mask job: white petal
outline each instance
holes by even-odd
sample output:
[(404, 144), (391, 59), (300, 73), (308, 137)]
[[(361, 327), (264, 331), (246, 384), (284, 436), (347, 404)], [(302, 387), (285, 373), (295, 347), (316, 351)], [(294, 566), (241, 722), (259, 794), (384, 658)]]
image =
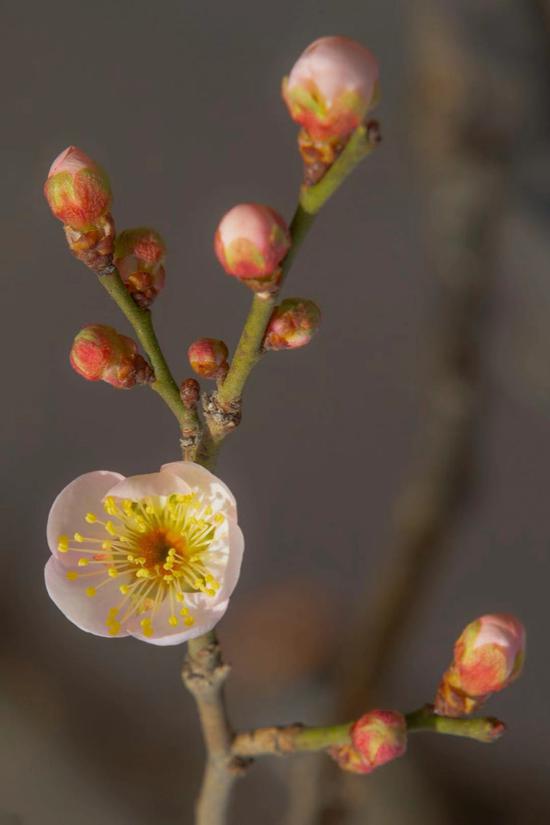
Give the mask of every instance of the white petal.
[(115, 497), (125, 499), (138, 500), (147, 496), (168, 496), (174, 493), (179, 493), (186, 494), (191, 491), (189, 486), (176, 475), (168, 473), (157, 472), (157, 473), (146, 474), (129, 477), (121, 481), (110, 490), (109, 494)]
[[(239, 578), (244, 548), (244, 537), (242, 532), (237, 523), (232, 519), (228, 519), (227, 525), (228, 529), (228, 550), (226, 559), (225, 568), (221, 576), (221, 587), (216, 597), (217, 601), (221, 599), (225, 600), (229, 598), (235, 588)], [(215, 577), (217, 573), (215, 564), (210, 563), (209, 569)]]
[[(169, 625), (160, 626), (161, 616), (159, 611), (154, 620), (154, 636), (149, 637), (142, 634), (141, 628), (132, 630), (131, 635), (140, 640), (159, 646), (164, 646), (180, 644), (210, 631), (220, 620), (226, 611), (229, 601), (226, 601), (201, 609), (191, 611), (196, 623), (191, 627), (182, 629), (183, 625), (183, 619), (179, 626), (173, 627)], [(166, 618), (170, 614), (166, 612)]]
[(47, 527), (47, 539), (50, 550), (58, 558), (64, 556), (57, 551), (58, 540), (60, 535), (68, 535), (71, 539), (75, 532), (82, 532), (91, 537), (104, 538), (105, 533), (101, 525), (94, 524), (88, 525), (85, 520), (86, 512), (93, 512), (101, 518), (103, 511), (102, 500), (113, 486), (125, 479), (121, 474), (109, 471), (95, 471), (77, 477), (59, 493), (50, 510)]
[(166, 472), (177, 476), (184, 481), (195, 491), (203, 492), (211, 499), (210, 503), (214, 511), (222, 510), (228, 515), (237, 518), (237, 506), (235, 498), (225, 483), (205, 468), (193, 462), (180, 461), (166, 464), (161, 467), (161, 472)]
[[(67, 618), (82, 630), (101, 636), (111, 636), (105, 622), (110, 608), (114, 607), (120, 600), (120, 594), (118, 590), (118, 583), (114, 579), (98, 590), (95, 596), (91, 597), (86, 596), (85, 589), (93, 584), (94, 578), (80, 578), (73, 581), (67, 580), (66, 576), (67, 568), (61, 564), (57, 559), (52, 557), (47, 562), (44, 573), (46, 586), (50, 598)], [(128, 636), (127, 630), (121, 630), (117, 637)], [(98, 576), (98, 582), (102, 579)]]

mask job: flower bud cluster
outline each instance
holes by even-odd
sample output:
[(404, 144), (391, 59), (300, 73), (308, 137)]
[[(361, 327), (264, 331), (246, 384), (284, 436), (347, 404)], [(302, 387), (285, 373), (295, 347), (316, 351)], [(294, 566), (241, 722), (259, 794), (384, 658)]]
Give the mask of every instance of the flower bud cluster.
[(130, 338), (119, 333), (111, 327), (92, 323), (80, 330), (74, 340), (70, 355), (71, 365), (78, 374), (90, 381), (103, 380), (116, 388), (127, 389), (139, 384), (154, 382), (154, 375), (149, 363), (137, 352), (137, 344)]
[(145, 308), (149, 307), (163, 287), (165, 282), (165, 244), (159, 233), (153, 229), (142, 227), (122, 231), (116, 238), (114, 253), (114, 262), (124, 283), (138, 305)]
[(379, 767), (403, 755), (406, 751), (407, 739), (407, 732), (406, 721), (402, 714), (396, 711), (386, 710), (373, 710), (364, 715), (352, 725), (350, 732), (351, 744), (334, 747), (329, 752), (342, 769), (356, 773), (367, 774)]
[(516, 617), (506, 614), (487, 614), (470, 623), (464, 630), (455, 645), (453, 662), (443, 676), (435, 701), (436, 712), (450, 716), (460, 716), (469, 714), (477, 710), (491, 694), (504, 689), (520, 675), (524, 661), (526, 640), (524, 627)]

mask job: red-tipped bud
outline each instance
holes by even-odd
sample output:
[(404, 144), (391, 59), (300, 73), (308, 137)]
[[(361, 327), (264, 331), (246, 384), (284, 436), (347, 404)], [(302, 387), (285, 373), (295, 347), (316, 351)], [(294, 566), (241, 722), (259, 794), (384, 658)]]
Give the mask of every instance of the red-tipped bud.
[(118, 235), (115, 242), (114, 263), (128, 290), (132, 295), (137, 304), (145, 308), (149, 307), (163, 287), (165, 282), (165, 272), (164, 265), (166, 248), (163, 240), (159, 234), (153, 229), (143, 227), (134, 229), (125, 230)]
[(52, 164), (44, 188), (45, 195), (53, 214), (67, 226), (80, 231), (85, 231), (95, 226), (101, 218), (108, 214), (112, 200), (109, 182), (105, 172), (83, 152), (74, 146), (70, 146), (61, 153)]
[(320, 325), (320, 310), (314, 302), (306, 299), (290, 298), (285, 300), (275, 308), (268, 325), (264, 342), (264, 350), (277, 350), (299, 348), (309, 343)]
[(187, 378), (180, 384), (180, 396), (183, 404), (186, 409), (193, 409), (197, 406), (200, 396), (200, 386), (197, 380), (193, 378)]
[(215, 234), (215, 252), (221, 264), (227, 273), (249, 283), (265, 279), (267, 283), (273, 280), (278, 281), (278, 266), (289, 250), (291, 242), (289, 231), (283, 218), (274, 210), (267, 206), (256, 204), (241, 204), (232, 208), (222, 219)]
[(353, 724), (350, 732), (351, 736), (351, 744), (332, 748), (329, 752), (342, 769), (357, 773), (367, 774), (379, 767), (403, 755), (406, 751), (407, 739), (407, 730), (405, 718), (398, 711), (374, 710), (363, 716)]
[(82, 328), (75, 338), (70, 355), (70, 363), (77, 373), (88, 380), (95, 381), (102, 380), (117, 388), (126, 389), (142, 383), (149, 383), (155, 379), (151, 367), (137, 351), (137, 344), (131, 339), (119, 333), (114, 329), (108, 326), (93, 324)]
[(516, 617), (506, 614), (487, 614), (468, 624), (455, 644), (453, 662), (444, 675), (436, 697), (435, 706), (436, 711), (444, 715), (457, 716), (465, 715), (477, 710), (492, 693), (497, 692), (506, 687), (520, 675), (525, 657), (526, 636), (524, 627)]
[(378, 78), (378, 63), (373, 54), (365, 47), (353, 40), (339, 36), (319, 38), (304, 51), (283, 83), (282, 94), (292, 118), (304, 128), (313, 139), (323, 141), (342, 140), (364, 120), (369, 109), (374, 105)]
[(228, 367), (227, 359), (228, 355), (228, 349), (224, 342), (218, 339), (202, 338), (193, 342), (188, 349), (188, 359), (193, 370), (198, 374), (206, 378), (221, 378), (226, 374)]

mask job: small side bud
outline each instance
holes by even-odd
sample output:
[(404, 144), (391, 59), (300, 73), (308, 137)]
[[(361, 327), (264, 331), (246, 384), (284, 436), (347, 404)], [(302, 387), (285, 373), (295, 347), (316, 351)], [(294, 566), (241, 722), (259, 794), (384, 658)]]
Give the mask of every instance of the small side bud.
[(524, 627), (516, 617), (506, 614), (487, 614), (468, 624), (455, 644), (453, 662), (442, 678), (435, 701), (435, 711), (443, 715), (454, 716), (467, 715), (477, 710), (491, 694), (504, 689), (520, 675), (525, 657), (526, 636)]
[(222, 218), (215, 235), (215, 252), (222, 266), (227, 273), (241, 280), (256, 291), (275, 289), (278, 285), (280, 278), (279, 265), (289, 250), (291, 243), (290, 233), (284, 219), (274, 210), (267, 206), (256, 204), (241, 204), (234, 207)]
[(396, 711), (374, 710), (363, 716), (353, 724), (350, 732), (351, 738), (351, 744), (332, 748), (329, 752), (343, 770), (356, 773), (367, 774), (379, 767), (403, 755), (406, 751), (407, 739), (406, 721), (402, 714)]
[(313, 301), (297, 298), (288, 298), (276, 307), (272, 315), (267, 328), (264, 343), (264, 350), (278, 350), (299, 348), (308, 344), (319, 327), (321, 315), (318, 307)]
[(112, 200), (109, 181), (104, 171), (78, 147), (70, 146), (55, 159), (50, 169), (44, 188), (45, 196), (54, 215), (66, 225), (76, 230), (85, 231), (94, 227), (97, 222), (109, 212)]
[(143, 227), (123, 231), (116, 237), (114, 253), (114, 262), (124, 283), (137, 304), (144, 308), (148, 308), (155, 299), (165, 284), (165, 271), (164, 267), (166, 248), (164, 242), (159, 233), (152, 229)]
[(218, 339), (202, 338), (193, 342), (188, 349), (188, 357), (191, 367), (197, 374), (207, 378), (215, 378), (219, 379), (225, 376), (229, 366), (227, 361), (228, 353), (228, 349), (224, 342)]
[(88, 380), (95, 381), (102, 380), (117, 388), (128, 389), (138, 384), (151, 383), (155, 378), (149, 363), (137, 352), (137, 344), (131, 339), (119, 333), (109, 326), (93, 324), (82, 328), (75, 338), (70, 355), (70, 361), (73, 368), (77, 373)]
[(180, 397), (185, 408), (190, 410), (196, 408), (200, 397), (200, 386), (197, 380), (193, 378), (187, 378), (180, 384)]

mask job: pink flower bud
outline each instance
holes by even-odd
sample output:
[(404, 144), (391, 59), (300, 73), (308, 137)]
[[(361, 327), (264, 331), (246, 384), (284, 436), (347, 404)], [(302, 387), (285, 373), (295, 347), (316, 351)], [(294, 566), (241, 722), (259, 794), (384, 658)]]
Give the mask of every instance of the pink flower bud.
[(437, 694), (435, 705), (436, 711), (442, 714), (454, 716), (469, 714), (475, 710), (493, 693), (501, 690), (506, 687), (520, 675), (525, 657), (525, 629), (516, 617), (506, 614), (488, 614), (477, 619), (465, 628), (455, 645), (453, 663), (444, 675)]
[(222, 218), (215, 235), (215, 252), (221, 264), (227, 273), (243, 280), (270, 277), (277, 271), (280, 263), (287, 253), (291, 244), (289, 231), (282, 217), (270, 207), (258, 204), (241, 204), (234, 207)]
[(146, 308), (151, 304), (163, 287), (165, 282), (165, 244), (160, 235), (153, 229), (143, 227), (134, 229), (125, 230), (118, 235), (115, 243), (114, 262), (124, 283), (138, 305)]
[(104, 171), (92, 160), (78, 148), (70, 146), (57, 157), (50, 168), (44, 191), (48, 203), (54, 215), (66, 225), (81, 231), (91, 228), (109, 212), (112, 199), (109, 181)]
[(366, 47), (346, 37), (333, 36), (318, 39), (304, 51), (283, 83), (282, 93), (292, 118), (302, 126), (314, 139), (325, 141), (344, 138), (362, 123), (368, 111), (374, 103), (378, 78), (378, 64), (376, 58)]
[(202, 338), (193, 342), (188, 349), (188, 356), (191, 367), (198, 374), (206, 378), (218, 378), (222, 377), (226, 374), (228, 367), (227, 359), (228, 355), (228, 349), (224, 342), (218, 339)]
[(268, 325), (264, 342), (264, 350), (277, 350), (299, 348), (309, 343), (317, 330), (320, 322), (320, 310), (314, 302), (306, 299), (290, 298), (285, 300), (275, 308)]
[(338, 747), (331, 749), (330, 753), (342, 769), (357, 773), (367, 774), (379, 767), (403, 755), (406, 751), (407, 737), (406, 721), (402, 714), (396, 711), (375, 710), (366, 714), (354, 723), (351, 729), (351, 744)]
[(149, 383), (155, 379), (150, 366), (138, 352), (136, 343), (131, 339), (119, 333), (114, 329), (108, 326), (93, 324), (82, 328), (75, 338), (70, 355), (71, 365), (78, 374), (90, 381), (102, 380), (117, 388), (126, 389), (142, 383)]

